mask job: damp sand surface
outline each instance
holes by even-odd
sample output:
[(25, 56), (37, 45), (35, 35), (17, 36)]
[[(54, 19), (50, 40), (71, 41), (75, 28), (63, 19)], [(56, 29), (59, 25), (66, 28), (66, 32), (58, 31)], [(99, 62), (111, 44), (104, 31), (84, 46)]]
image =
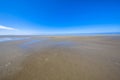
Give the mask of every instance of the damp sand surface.
[(75, 36), (47, 36), (43, 37), (39, 36), (29, 36), (30, 38), (5, 42), (1, 42), (0, 45), (0, 80), (120, 80), (120, 36), (81, 36), (83, 37)]

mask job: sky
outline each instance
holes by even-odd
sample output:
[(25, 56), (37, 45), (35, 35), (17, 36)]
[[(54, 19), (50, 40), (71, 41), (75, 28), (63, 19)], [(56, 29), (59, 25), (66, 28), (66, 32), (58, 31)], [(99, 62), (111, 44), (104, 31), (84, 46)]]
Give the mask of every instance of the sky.
[(78, 33), (97, 33), (120, 32), (120, 0), (0, 0), (0, 35), (30, 35), (49, 34), (59, 34)]

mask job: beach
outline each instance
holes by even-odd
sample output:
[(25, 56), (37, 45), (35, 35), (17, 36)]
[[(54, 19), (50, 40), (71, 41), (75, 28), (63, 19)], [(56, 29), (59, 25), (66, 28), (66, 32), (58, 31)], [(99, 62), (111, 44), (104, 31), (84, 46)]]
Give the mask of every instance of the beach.
[(118, 36), (26, 36), (22, 36), (17, 39), (12, 40), (3, 42), (0, 42), (0, 80), (120, 80), (120, 36), (116, 35)]

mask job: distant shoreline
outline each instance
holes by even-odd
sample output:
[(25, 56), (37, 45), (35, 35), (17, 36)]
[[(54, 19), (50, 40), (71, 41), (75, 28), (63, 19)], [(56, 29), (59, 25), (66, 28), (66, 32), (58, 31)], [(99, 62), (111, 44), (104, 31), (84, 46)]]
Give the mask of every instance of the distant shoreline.
[(16, 36), (20, 37), (33, 36), (120, 36), (120, 32), (114, 32), (116, 33), (110, 32), (108, 33), (73, 33), (59, 34), (39, 34), (35, 35), (37, 34), (33, 35), (35, 34), (31, 35), (13, 35), (15, 34), (11, 35), (0, 35), (0, 37), (10, 37), (8, 36), (12, 37), (16, 37)]

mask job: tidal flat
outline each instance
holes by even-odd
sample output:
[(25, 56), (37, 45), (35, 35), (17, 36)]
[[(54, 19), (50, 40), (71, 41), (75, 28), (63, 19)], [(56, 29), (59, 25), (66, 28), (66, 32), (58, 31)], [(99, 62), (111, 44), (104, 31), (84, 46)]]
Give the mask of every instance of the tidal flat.
[[(120, 80), (120, 36), (116, 35), (118, 36), (19, 36), (10, 36), (0, 37), (1, 41), (0, 44), (0, 80)], [(5, 41), (2, 40), (4, 38)]]

